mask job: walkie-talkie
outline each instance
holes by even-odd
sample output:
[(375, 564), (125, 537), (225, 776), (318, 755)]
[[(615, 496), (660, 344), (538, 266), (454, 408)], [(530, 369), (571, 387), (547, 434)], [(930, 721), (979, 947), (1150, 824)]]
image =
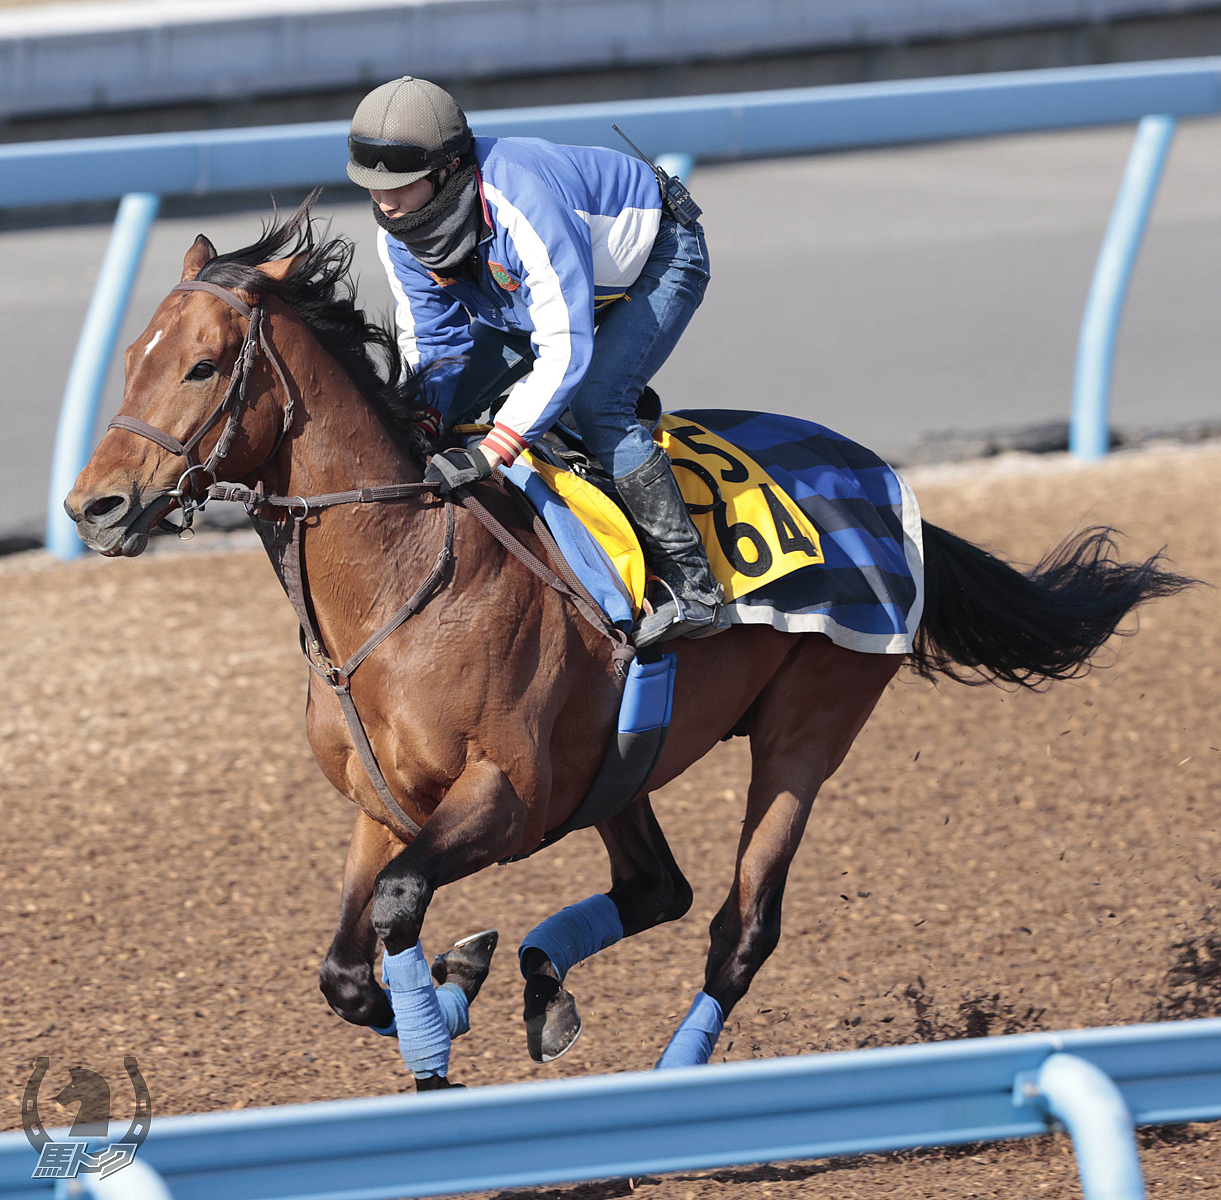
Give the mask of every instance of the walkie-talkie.
[(612, 128), (617, 132), (638, 156), (650, 166), (657, 178), (661, 191), (666, 209), (677, 222), (685, 227), (689, 227), (697, 222), (702, 213), (702, 209), (695, 201), (681, 180), (671, 176), (663, 169), (648, 159), (623, 131), (613, 123)]

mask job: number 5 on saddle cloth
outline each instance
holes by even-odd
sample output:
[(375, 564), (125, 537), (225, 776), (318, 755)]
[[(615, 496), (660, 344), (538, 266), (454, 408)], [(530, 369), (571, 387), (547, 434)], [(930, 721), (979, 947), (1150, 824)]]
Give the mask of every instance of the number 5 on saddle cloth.
[[(731, 623), (768, 624), (787, 633), (822, 632), (837, 644), (866, 653), (909, 654), (923, 608), (923, 561), (920, 514), (913, 492), (876, 454), (821, 426), (790, 417), (734, 410), (690, 410), (662, 415), (654, 436), (669, 454), (681, 490), (726, 598), (725, 611)], [(569, 565), (612, 622), (629, 632), (644, 600), (646, 572), (641, 546), (623, 510), (597, 486), (565, 467), (544, 445), (503, 472), (537, 509)], [(569, 821), (548, 835), (544, 845), (615, 814), (641, 791), (660, 754), (671, 715), (676, 655), (654, 653), (632, 663), (626, 682), (616, 736), (588, 797)]]

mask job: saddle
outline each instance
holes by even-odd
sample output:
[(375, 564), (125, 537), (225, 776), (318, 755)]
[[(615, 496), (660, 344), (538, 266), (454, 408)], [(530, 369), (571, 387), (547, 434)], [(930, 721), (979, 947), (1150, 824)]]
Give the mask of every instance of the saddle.
[[(725, 595), (724, 611), (731, 623), (769, 624), (787, 633), (818, 632), (851, 649), (874, 653), (910, 653), (924, 602), (921, 518), (914, 494), (898, 474), (873, 452), (822, 426), (793, 417), (737, 410), (685, 410), (653, 416), (659, 405), (650, 388), (644, 398), (655, 410), (642, 413), (670, 458), (681, 491)], [(641, 546), (607, 472), (585, 446), (571, 421), (563, 417), (503, 475), (520, 489), (550, 529), (561, 553), (614, 625), (629, 632), (644, 603), (647, 568)], [(467, 425), (454, 432), (479, 434), (487, 427)]]

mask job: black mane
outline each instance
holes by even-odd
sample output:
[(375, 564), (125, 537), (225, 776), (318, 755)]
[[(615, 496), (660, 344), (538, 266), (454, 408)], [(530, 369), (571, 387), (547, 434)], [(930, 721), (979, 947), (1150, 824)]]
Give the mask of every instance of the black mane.
[[(310, 210), (318, 194), (316, 190), (285, 221), (274, 220), (263, 228), (260, 238), (248, 246), (211, 258), (196, 278), (257, 296), (273, 294), (292, 307), (327, 352), (334, 357), (374, 409), (400, 446), (416, 454), (428, 448), (422, 444), (420, 430), (410, 423), (424, 412), (423, 376), (405, 368), (394, 330), (369, 319), (356, 304), (356, 291), (350, 273), (355, 246), (344, 236), (329, 237), (326, 226), (318, 236)], [(305, 253), (303, 259), (283, 281), (273, 280), (257, 269), (260, 264)]]

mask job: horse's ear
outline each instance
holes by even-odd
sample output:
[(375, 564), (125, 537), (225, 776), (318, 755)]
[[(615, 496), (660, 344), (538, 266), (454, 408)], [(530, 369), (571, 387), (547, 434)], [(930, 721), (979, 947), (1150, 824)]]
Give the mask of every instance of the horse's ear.
[(258, 266), (257, 270), (275, 282), (282, 283), (304, 262), (308, 255), (308, 251), (302, 251), (289, 257), (269, 261)]
[(210, 260), (216, 257), (217, 251), (206, 235), (199, 234), (184, 258), (183, 266), (182, 281), (193, 280)]

